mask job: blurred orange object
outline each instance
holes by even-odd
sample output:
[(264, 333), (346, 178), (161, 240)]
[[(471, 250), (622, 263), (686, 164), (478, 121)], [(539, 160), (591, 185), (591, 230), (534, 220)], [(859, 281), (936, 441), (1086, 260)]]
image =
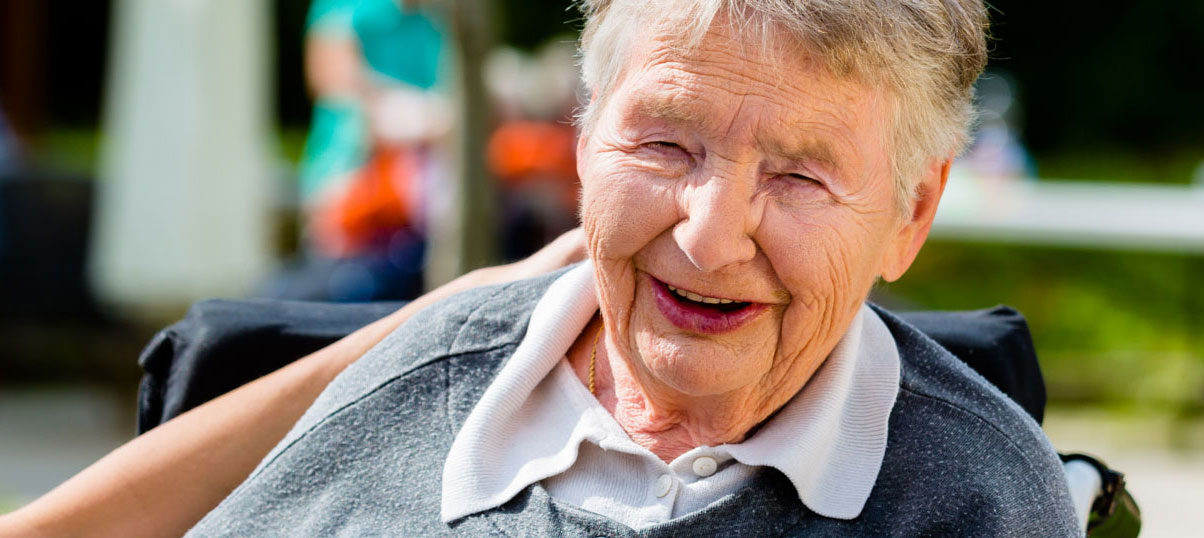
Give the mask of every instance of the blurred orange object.
[(383, 240), (387, 241), (394, 231), (414, 224), (417, 216), (412, 211), (420, 197), (418, 177), (422, 170), (418, 151), (411, 148), (390, 147), (378, 149), (371, 159), (353, 174), (352, 178), (335, 191), (320, 197), (320, 202), (313, 210), (310, 231), (314, 244), (323, 254), (333, 257), (345, 257), (361, 253)]
[(551, 180), (571, 183), (577, 180), (575, 160), (575, 131), (571, 125), (543, 122), (515, 121), (504, 124), (494, 132), (489, 141), (487, 150), (489, 165), (494, 173), (512, 188), (533, 180)]

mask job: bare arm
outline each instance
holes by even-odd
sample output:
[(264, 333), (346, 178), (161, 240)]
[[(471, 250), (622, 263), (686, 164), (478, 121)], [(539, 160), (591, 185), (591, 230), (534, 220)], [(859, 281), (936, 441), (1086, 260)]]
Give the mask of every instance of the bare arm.
[(578, 229), (564, 235), (528, 259), (513, 264), (474, 271), (423, 296), (403, 308), (294, 363), (183, 414), (126, 443), (30, 505), (0, 517), (0, 538), (20, 537), (98, 536), (153, 537), (182, 535), (232, 491), (284, 435), (336, 375), (411, 316), (436, 301), (471, 287), (538, 275), (584, 258), (582, 232)]
[(359, 44), (350, 36), (340, 38), (334, 37), (317, 36), (306, 38), (304, 59), (306, 77), (311, 93), (317, 97), (336, 97), (357, 98), (363, 91), (363, 84), (361, 72)]

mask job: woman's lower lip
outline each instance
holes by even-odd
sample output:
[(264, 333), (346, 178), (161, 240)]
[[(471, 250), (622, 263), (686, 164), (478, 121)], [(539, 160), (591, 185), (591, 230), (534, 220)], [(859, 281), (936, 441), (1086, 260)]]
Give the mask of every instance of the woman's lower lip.
[(761, 303), (750, 303), (747, 307), (734, 311), (726, 312), (713, 308), (693, 305), (676, 299), (665, 283), (648, 275), (648, 280), (653, 290), (657, 307), (664, 317), (674, 325), (682, 329), (702, 333), (717, 334), (735, 330), (751, 321), (767, 309), (768, 305)]

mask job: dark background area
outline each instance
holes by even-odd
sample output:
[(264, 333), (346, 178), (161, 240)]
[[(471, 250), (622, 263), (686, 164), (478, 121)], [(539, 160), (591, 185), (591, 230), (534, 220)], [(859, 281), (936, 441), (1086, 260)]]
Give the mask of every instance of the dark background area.
[[(1023, 106), (1021, 121), (1025, 141), (1039, 161), (1068, 153), (1097, 152), (1104, 147), (1153, 159), (1204, 146), (1204, 95), (1198, 79), (1204, 70), (1204, 2), (1150, 0), (1143, 2), (1090, 2), (1082, 0), (1046, 3), (1005, 0), (991, 3), (994, 35), (991, 69), (1007, 71), (1015, 81)], [(109, 38), (110, 1), (79, 2), (66, 0), (4, 0), (0, 5), (0, 99), (22, 132), (35, 135), (57, 126), (98, 127)], [(293, 0), (274, 1), (276, 106), (281, 126), (302, 128), (308, 121), (310, 104), (302, 78), (302, 35), (307, 3)], [(511, 0), (496, 3), (494, 32), (499, 41), (527, 50), (558, 34), (576, 32), (580, 15), (566, 0)]]

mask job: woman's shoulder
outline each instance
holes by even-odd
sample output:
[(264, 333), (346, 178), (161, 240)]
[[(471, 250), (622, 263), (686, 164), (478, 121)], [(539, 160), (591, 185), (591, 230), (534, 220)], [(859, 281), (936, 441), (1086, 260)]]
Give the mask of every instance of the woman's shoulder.
[[(348, 515), (331, 508), (331, 499), (342, 499), (340, 505), (374, 507), (367, 519), (380, 521), (380, 528), (396, 527), (400, 523), (431, 526), (427, 534), (439, 534), (438, 497), (442, 460), (467, 409), (463, 404), (477, 385), (484, 385), (525, 334), (531, 310), (558, 273), (544, 277), (469, 290), (435, 304), (417, 314), (338, 376), (244, 483), (194, 529), (194, 535), (273, 534), (289, 529), (310, 529), (297, 535), (323, 535)], [(457, 377), (473, 379), (476, 383), (452, 381)], [(369, 476), (374, 487), (364, 486)], [(230, 533), (236, 528), (247, 532)]]
[(1019, 406), (979, 374), (922, 333), (886, 312), (882, 316), (895, 338), (901, 358), (900, 390), (890, 418), (888, 446), (875, 494), (890, 493), (878, 503), (909, 505), (908, 513), (956, 515), (947, 521), (951, 526), (976, 520), (976, 524), (1010, 529), (1021, 528), (1041, 529), (1049, 535), (1059, 535), (1049, 530), (1063, 526), (1067, 532), (1078, 533), (1059, 457), (1038, 424)]
[(468, 357), (496, 358), (505, 355), (492, 352), (512, 348), (520, 342), (529, 323), (532, 309), (561, 271), (535, 278), (470, 289), (438, 302), (419, 312), (395, 330), (337, 377), (315, 403), (311, 411), (319, 412), (323, 409), (338, 409), (377, 390), (385, 385), (427, 369), (441, 367), (453, 359)]
[(894, 338), (900, 357), (900, 385), (899, 400), (914, 407), (924, 409), (943, 417), (940, 421), (951, 420), (978, 423), (996, 431), (1011, 443), (1020, 445), (1029, 450), (1041, 448), (1053, 453), (1048, 440), (1032, 416), (1007, 395), (963, 361), (918, 329), (887, 311), (878, 308), (879, 314)]
[(881, 520), (893, 529), (912, 529), (916, 535), (1037, 536), (1080, 536), (1061, 463), (1049, 442), (1027, 415), (1015, 420), (992, 415), (981, 406), (971, 405), (902, 387), (890, 419), (887, 448), (877, 482), (863, 514), (875, 514), (870, 519)]
[[(395, 371), (419, 368), (452, 356), (483, 351), (503, 346), (517, 344), (525, 334), (534, 307), (547, 289), (565, 270), (561, 270), (534, 278), (473, 288), (444, 299), (417, 313), (378, 344), (358, 362), (370, 362), (378, 374), (382, 371)], [(374, 364), (382, 360), (388, 364)]]

